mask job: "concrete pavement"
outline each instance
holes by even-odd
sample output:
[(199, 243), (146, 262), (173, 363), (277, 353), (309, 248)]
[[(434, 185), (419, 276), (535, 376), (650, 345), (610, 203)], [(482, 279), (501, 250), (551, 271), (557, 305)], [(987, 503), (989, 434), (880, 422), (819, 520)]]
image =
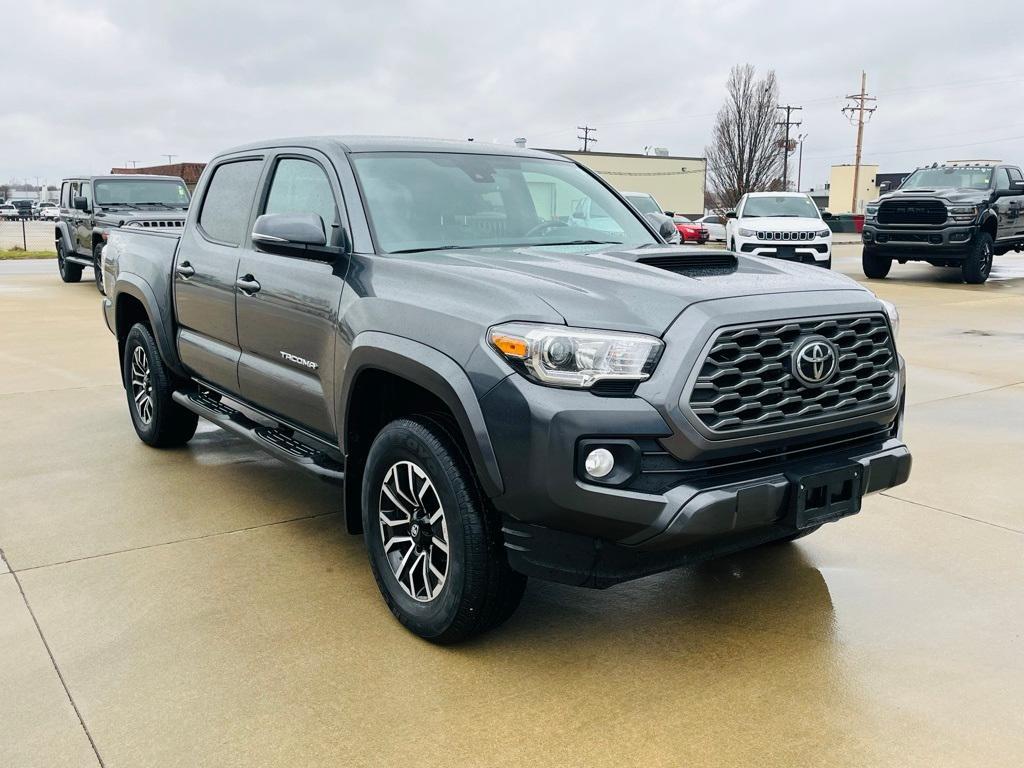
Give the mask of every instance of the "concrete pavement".
[[(907, 439), (916, 457), (911, 482), (866, 501), (863, 512), (788, 547), (772, 547), (596, 592), (534, 582), (514, 619), (496, 632), (458, 648), (435, 648), (402, 631), (379, 598), (360, 540), (345, 535), (337, 490), (275, 462), (240, 440), (206, 426), (183, 451), (153, 451), (136, 441), (117, 378), (116, 345), (101, 320), (92, 282), (62, 285), (53, 262), (0, 265), (0, 473), (0, 766), (65, 766), (588, 765), (1020, 766), (1024, 756), (1024, 511), (1016, 484), (1024, 461), (1024, 257), (1006, 256), (988, 286), (968, 287), (931, 266), (895, 266), (890, 279), (871, 284), (902, 311), (901, 350), (910, 363)], [(859, 277), (855, 247), (837, 248), (836, 268)]]

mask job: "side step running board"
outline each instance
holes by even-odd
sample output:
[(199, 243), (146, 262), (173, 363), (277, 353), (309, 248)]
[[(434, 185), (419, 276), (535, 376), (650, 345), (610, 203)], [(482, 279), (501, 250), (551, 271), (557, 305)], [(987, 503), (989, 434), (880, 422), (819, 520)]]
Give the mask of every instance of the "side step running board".
[(291, 429), (267, 426), (254, 421), (240, 411), (230, 407), (201, 391), (177, 391), (173, 393), (174, 401), (218, 426), (245, 437), (276, 458), (296, 465), (328, 481), (339, 483), (344, 481), (344, 470), (339, 451), (336, 457), (295, 439)]
[(89, 267), (94, 267), (94, 260), (90, 258), (84, 257), (77, 255), (65, 255), (65, 261), (74, 264)]

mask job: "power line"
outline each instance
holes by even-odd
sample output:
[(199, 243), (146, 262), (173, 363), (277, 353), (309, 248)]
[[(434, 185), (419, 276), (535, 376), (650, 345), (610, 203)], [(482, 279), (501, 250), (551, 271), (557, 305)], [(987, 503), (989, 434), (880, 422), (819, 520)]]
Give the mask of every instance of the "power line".
[(777, 109), (786, 111), (786, 118), (784, 122), (780, 121), (776, 122), (777, 126), (785, 126), (785, 140), (782, 148), (783, 152), (784, 177), (783, 178), (783, 190), (788, 192), (788, 159), (790, 150), (789, 141), (790, 143), (789, 134), (791, 126), (795, 127), (800, 126), (803, 122), (795, 122), (791, 121), (791, 113), (795, 111), (799, 111), (803, 108), (789, 105), (777, 105)]
[(856, 114), (857, 126), (857, 137), (851, 209), (851, 213), (857, 213), (857, 199), (863, 139), (864, 116), (867, 112), (869, 120), (878, 107), (865, 107), (865, 102), (875, 102), (875, 98), (868, 95), (866, 89), (866, 73), (862, 70), (861, 85), (859, 93), (846, 96), (854, 102), (848, 105), (841, 110), (852, 122), (854, 114)]
[(597, 129), (586, 125), (584, 126), (577, 126), (577, 130), (582, 131), (582, 135), (577, 134), (577, 138), (583, 142), (582, 152), (587, 152), (590, 143), (597, 143), (597, 139), (589, 137), (591, 133), (596, 133)]

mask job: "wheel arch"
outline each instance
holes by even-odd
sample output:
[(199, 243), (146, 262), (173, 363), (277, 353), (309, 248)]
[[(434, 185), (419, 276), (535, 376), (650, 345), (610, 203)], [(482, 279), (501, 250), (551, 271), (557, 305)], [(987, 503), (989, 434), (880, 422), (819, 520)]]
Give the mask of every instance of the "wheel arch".
[(979, 230), (987, 233), (995, 240), (997, 233), (997, 216), (993, 212), (988, 211), (980, 223)]
[(119, 359), (123, 361), (124, 342), (131, 327), (136, 322), (143, 322), (148, 325), (155, 339), (163, 361), (176, 375), (183, 376), (187, 375), (178, 357), (171, 333), (157, 310), (159, 305), (151, 288), (146, 282), (134, 275), (122, 273), (118, 278), (115, 290), (114, 305), (114, 328), (118, 343)]
[(369, 445), (379, 428), (392, 419), (417, 413), (431, 415), (435, 410), (464, 449), (482, 489), (489, 498), (500, 495), (504, 488), (497, 460), (477, 397), (467, 375), (457, 362), (435, 349), (409, 339), (375, 331), (357, 335), (347, 362), (339, 396), (338, 413), (342, 415), (340, 441), (346, 460), (345, 507), (347, 524), (351, 532), (358, 532), (361, 526), (360, 507), (362, 468)]
[(55, 244), (59, 242), (63, 244), (66, 253), (74, 253), (75, 251), (69, 228), (65, 221), (58, 221), (55, 226)]

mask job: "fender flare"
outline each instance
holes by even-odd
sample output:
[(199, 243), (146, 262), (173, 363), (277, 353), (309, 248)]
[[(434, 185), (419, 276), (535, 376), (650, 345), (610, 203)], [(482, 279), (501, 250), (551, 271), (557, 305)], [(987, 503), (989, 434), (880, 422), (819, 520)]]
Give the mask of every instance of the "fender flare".
[(178, 356), (170, 324), (159, 311), (159, 304), (152, 288), (143, 278), (131, 273), (122, 273), (118, 276), (114, 291), (114, 321), (116, 330), (122, 308), (121, 297), (125, 295), (131, 296), (140, 302), (149, 319), (151, 328), (159, 351), (164, 362), (175, 374), (184, 377), (188, 376)]
[(406, 338), (376, 331), (366, 331), (355, 337), (345, 369), (339, 396), (339, 413), (345, 415), (342, 422), (341, 447), (347, 457), (350, 448), (347, 431), (353, 386), (360, 373), (369, 369), (385, 371), (410, 381), (435, 395), (449, 408), (455, 418), (482, 488), (489, 497), (502, 495), (504, 488), (496, 456), (476, 393), (462, 367), (453, 359), (433, 348)]
[(76, 252), (67, 222), (59, 219), (55, 224), (55, 243), (62, 240), (66, 253), (74, 255)]
[(984, 229), (989, 221), (995, 221), (995, 229), (998, 233), (998, 215), (990, 208), (984, 211), (978, 225), (979, 231)]

